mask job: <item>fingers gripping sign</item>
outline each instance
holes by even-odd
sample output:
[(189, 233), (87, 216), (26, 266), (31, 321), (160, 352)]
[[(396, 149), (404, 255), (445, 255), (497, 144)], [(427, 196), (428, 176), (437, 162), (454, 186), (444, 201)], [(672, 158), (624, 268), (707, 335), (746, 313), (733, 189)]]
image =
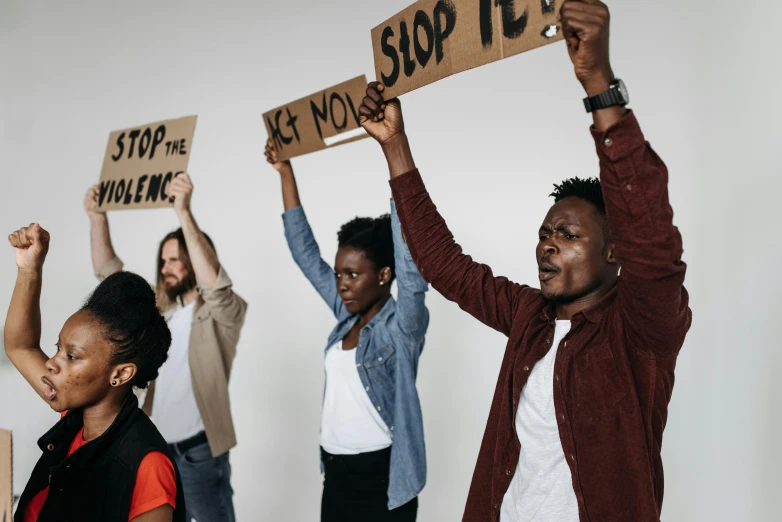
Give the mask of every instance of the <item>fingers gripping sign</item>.
[(387, 143), (394, 137), (404, 134), (404, 124), (400, 101), (396, 98), (387, 101), (381, 96), (385, 86), (376, 81), (368, 84), (365, 96), (359, 109), (360, 123), (370, 136), (377, 140), (382, 145)]
[(33, 223), (10, 234), (8, 237), (9, 242), (14, 249), (15, 256), (17, 267), (21, 270), (27, 270), (38, 271), (42, 269), (48, 250), (50, 237), (48, 232), (42, 228), (39, 224)]

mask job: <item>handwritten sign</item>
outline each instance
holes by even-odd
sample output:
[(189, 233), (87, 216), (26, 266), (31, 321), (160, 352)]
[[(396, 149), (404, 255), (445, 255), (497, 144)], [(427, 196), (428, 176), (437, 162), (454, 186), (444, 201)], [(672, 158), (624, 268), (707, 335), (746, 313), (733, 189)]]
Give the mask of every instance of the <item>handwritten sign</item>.
[(367, 134), (363, 132), (348, 139), (329, 144), (330, 139), (340, 134), (360, 129), (358, 110), (366, 93), (367, 83), (366, 77), (362, 75), (351, 80), (318, 92), (267, 112), (263, 116), (269, 137), (274, 143), (279, 160), (284, 160), (365, 138)]
[(11, 522), (13, 519), (13, 475), (12, 471), (13, 457), (12, 434), (9, 430), (0, 429), (0, 521), (5, 522)]
[(562, 39), (561, 28), (557, 19), (560, 0), (420, 0), (372, 30), (372, 38), (376, 76), (385, 86), (384, 98), (395, 97), (454, 74), (536, 48)]
[(123, 130), (111, 132), (101, 173), (98, 211), (165, 207), (173, 205), (173, 201), (167, 193), (167, 187), (173, 178), (186, 171), (196, 123), (196, 115), (172, 120), (168, 120)]

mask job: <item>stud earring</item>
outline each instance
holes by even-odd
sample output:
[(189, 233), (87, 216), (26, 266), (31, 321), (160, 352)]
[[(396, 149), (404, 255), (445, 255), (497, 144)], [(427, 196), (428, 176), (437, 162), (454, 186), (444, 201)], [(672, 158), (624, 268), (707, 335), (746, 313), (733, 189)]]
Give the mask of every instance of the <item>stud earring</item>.
[(111, 383), (112, 386), (116, 386), (117, 385), (117, 381), (116, 380), (112, 380)]

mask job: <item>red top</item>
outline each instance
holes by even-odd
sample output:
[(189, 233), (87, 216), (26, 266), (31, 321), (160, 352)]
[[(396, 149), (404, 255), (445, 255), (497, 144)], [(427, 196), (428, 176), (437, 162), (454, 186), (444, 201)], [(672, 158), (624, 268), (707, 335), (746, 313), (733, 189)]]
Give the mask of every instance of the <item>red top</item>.
[[(147, 454), (142, 460), (137, 471), (135, 484), (132, 496), (131, 507), (128, 518), (129, 522), (136, 517), (166, 504), (176, 507), (176, 479), (174, 467), (170, 460), (162, 453), (158, 451), (154, 451)], [(49, 489), (48, 487), (35, 495), (26, 508), (24, 514), (24, 522), (36, 522), (46, 500)], [(89, 442), (83, 440), (83, 427), (74, 438), (69, 448), (67, 457)]]
[[(557, 350), (554, 372), (554, 405), (560, 428), (561, 443), (571, 472), (581, 521), (615, 522), (658, 522), (663, 498), (662, 436), (673, 386), (675, 361), (691, 323), (688, 295), (683, 286), (686, 266), (681, 260), (682, 243), (668, 199), (666, 166), (646, 142), (633, 113), (629, 113), (604, 133), (592, 130), (600, 163), (600, 175), (608, 220), (622, 273), (615, 287), (600, 302), (571, 318), (571, 329)], [(513, 424), (519, 398), (532, 368), (550, 349), (555, 327), (555, 309), (537, 290), (494, 275), (490, 267), (473, 261), (455, 241), (426, 190), (417, 170), (391, 180), (393, 195), (409, 248), (423, 277), (444, 296), (481, 321), (509, 337), (465, 509), (464, 522), (495, 522), (519, 458), (520, 446)]]

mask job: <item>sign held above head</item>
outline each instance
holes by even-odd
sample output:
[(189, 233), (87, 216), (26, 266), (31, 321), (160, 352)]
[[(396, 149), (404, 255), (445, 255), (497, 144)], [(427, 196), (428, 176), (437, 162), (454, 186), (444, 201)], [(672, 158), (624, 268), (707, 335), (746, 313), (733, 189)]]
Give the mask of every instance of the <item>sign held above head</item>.
[[(358, 109), (366, 93), (367, 78), (363, 75), (266, 112), (263, 116), (269, 138), (273, 143), (279, 160), (281, 161), (331, 147), (362, 139), (367, 137), (359, 123)], [(345, 133), (349, 138), (335, 142), (334, 138)]]
[(420, 0), (371, 30), (376, 78), (385, 85), (384, 96), (388, 99), (396, 97), (451, 75), (561, 40), (561, 27), (558, 21), (558, 5), (564, 0)]
[(168, 207), (173, 206), (173, 201), (167, 193), (168, 185), (174, 177), (185, 172), (187, 169), (197, 116), (190, 116), (111, 132), (100, 177), (100, 192), (97, 211), (104, 212), (109, 210)]

